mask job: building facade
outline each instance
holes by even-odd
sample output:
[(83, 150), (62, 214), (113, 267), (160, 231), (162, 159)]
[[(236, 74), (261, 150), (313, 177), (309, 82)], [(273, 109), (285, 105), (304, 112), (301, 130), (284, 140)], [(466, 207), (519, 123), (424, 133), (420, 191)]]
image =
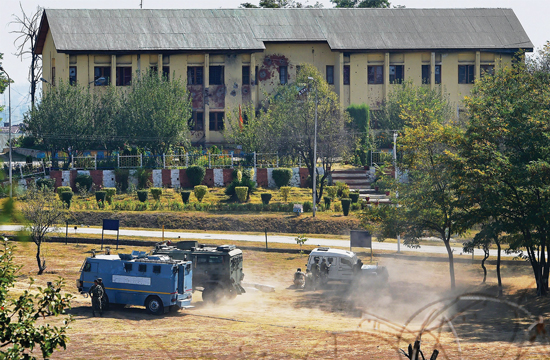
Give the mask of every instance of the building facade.
[(293, 84), (302, 63), (315, 65), (338, 95), (342, 106), (365, 103), (375, 110), (396, 84), (411, 79), (415, 84), (442, 89), (458, 107), (469, 92), (475, 80), (511, 63), (519, 50), (532, 51), (533, 45), (512, 10), (506, 9), (227, 9), (205, 10), (62, 10), (46, 9), (42, 18), (37, 51), (43, 58), (43, 77), (53, 86), (61, 79), (66, 82), (88, 86), (97, 92), (110, 85), (123, 89), (131, 84), (132, 77), (148, 69), (185, 81), (192, 97), (193, 111), (192, 133), (194, 141), (208, 144), (223, 143), (224, 118), (226, 111), (234, 111), (241, 104), (259, 104), (263, 97), (281, 84)]

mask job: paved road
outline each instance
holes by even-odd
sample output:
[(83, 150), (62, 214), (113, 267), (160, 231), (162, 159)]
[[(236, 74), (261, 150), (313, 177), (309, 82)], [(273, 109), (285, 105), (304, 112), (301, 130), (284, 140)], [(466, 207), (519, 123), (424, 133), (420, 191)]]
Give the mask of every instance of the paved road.
[[(221, 234), (202, 232), (191, 232), (165, 231), (164, 238), (175, 238), (199, 240), (217, 240), (238, 241), (265, 242), (265, 235), (236, 234), (228, 233)], [(120, 236), (136, 236), (148, 238), (161, 238), (163, 233), (159, 230), (142, 230), (120, 229)], [(309, 245), (349, 247), (349, 240), (342, 240), (310, 237), (306, 244)], [(423, 245), (419, 248), (415, 249), (408, 248), (402, 245), (400, 251), (405, 252), (440, 254), (447, 254), (446, 250), (444, 246)], [(291, 236), (275, 235), (268, 234), (268, 243), (277, 243), (296, 244), (295, 237)], [(378, 250), (397, 251), (397, 243), (375, 242), (373, 244), (373, 250)], [(77, 227), (76, 234), (101, 234), (102, 230), (98, 228)], [(17, 231), (22, 227), (17, 225), (5, 225), (0, 227), (0, 231)], [(462, 247), (453, 247), (455, 256), (471, 257), (471, 253), (462, 255)], [(482, 256), (484, 252), (480, 249), (475, 249), (475, 256)], [(496, 250), (490, 250), (490, 256), (494, 258), (498, 255)], [(501, 257), (512, 257), (516, 255), (509, 255), (502, 252)], [(74, 229), (69, 229), (71, 235), (75, 235)], [(109, 231), (107, 234), (111, 236), (113, 232)]]

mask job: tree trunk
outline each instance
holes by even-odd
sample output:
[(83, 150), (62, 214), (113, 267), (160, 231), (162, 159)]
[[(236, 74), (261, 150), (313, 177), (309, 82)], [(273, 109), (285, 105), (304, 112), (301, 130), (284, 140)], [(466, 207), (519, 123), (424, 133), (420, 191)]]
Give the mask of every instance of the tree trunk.
[(503, 293), (501, 275), (500, 267), (501, 261), (501, 245), (499, 240), (495, 238), (495, 242), (497, 246), (497, 262), (496, 267), (498, 286), (498, 297), (502, 296)]
[(483, 248), (484, 252), (484, 257), (481, 263), (482, 269), (483, 267), (484, 275), (482, 283), (486, 283), (487, 271), (485, 264), (485, 261), (488, 259), (489, 255), (489, 249), (485, 247)]
[(38, 266), (38, 270), (39, 268), (37, 275), (42, 275), (45, 269), (45, 264), (41, 262), (40, 253), (41, 247), (40, 242), (37, 241), (37, 249), (36, 258)]
[[(450, 244), (450, 240), (449, 238), (448, 240), (444, 233), (442, 237), (447, 251), (449, 259), (449, 266), (451, 285), (451, 290), (455, 290), (455, 283), (454, 262), (453, 253)], [(449, 237), (450, 239), (450, 229), (449, 231)]]

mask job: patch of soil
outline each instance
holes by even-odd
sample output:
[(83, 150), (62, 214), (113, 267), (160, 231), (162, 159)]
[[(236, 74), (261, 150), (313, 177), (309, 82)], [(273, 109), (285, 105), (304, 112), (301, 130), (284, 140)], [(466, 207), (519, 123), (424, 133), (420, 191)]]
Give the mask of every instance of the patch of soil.
[(123, 212), (76, 211), (72, 213), (75, 223), (91, 226), (100, 226), (103, 219), (120, 219), (120, 227), (132, 227), (159, 228), (164, 225), (166, 229), (196, 230), (247, 232), (264, 232), (267, 228), (267, 232), (303, 234), (323, 234), (346, 235), (352, 230), (359, 230), (360, 220), (353, 217), (318, 217), (271, 214), (260, 214), (256, 215), (246, 214), (228, 214), (216, 215), (198, 212), (184, 213), (169, 213)]

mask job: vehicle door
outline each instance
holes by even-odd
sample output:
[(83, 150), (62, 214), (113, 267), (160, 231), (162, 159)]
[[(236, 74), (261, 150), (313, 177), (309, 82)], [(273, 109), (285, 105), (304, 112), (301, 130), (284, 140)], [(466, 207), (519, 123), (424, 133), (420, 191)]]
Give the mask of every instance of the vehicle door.
[(351, 261), (348, 258), (344, 257), (338, 257), (338, 274), (337, 276), (338, 280), (345, 281), (351, 281), (353, 277), (353, 269)]
[(327, 259), (326, 260), (329, 265), (328, 278), (330, 280), (338, 280), (338, 271), (337, 262), (338, 258), (333, 256), (329, 256), (325, 258)]
[(80, 281), (82, 281), (83, 285), (82, 291), (88, 292), (92, 285), (94, 281), (98, 276), (98, 263), (95, 261), (90, 261), (88, 258), (83, 264), (81, 268)]

